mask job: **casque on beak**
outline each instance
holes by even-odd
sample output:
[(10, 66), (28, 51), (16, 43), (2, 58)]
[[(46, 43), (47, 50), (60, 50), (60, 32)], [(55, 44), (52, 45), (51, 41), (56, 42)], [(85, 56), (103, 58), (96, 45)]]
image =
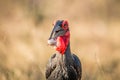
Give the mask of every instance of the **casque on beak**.
[(63, 32), (63, 30), (61, 26), (62, 22), (63, 21), (58, 20), (54, 26), (53, 30), (52, 31), (48, 40), (48, 44), (51, 45), (57, 44), (56, 43), (56, 38), (62, 34)]
[(57, 44), (56, 43), (56, 41), (57, 37), (62, 36), (66, 35), (65, 34), (69, 29), (68, 30), (68, 25), (67, 21), (62, 20), (58, 20), (58, 22), (57, 20), (52, 31), (48, 40), (48, 44), (51, 45)]
[(64, 31), (61, 26), (62, 26), (62, 22), (64, 22), (62, 20), (58, 20), (54, 26), (54, 27), (49, 38), (49, 41), (51, 39), (55, 39), (63, 33), (65, 33), (62, 31)]

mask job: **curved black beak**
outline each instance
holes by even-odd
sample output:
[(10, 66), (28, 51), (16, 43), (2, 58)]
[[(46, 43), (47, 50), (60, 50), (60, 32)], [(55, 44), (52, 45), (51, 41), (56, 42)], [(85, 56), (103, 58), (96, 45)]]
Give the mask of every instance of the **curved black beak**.
[(59, 26), (54, 26), (54, 27), (50, 35), (49, 40), (51, 39), (55, 39), (56, 38), (61, 34), (62, 34), (63, 29)]
[(49, 40), (52, 39), (54, 31), (54, 27), (50, 35)]
[(52, 39), (56, 39), (56, 38), (64, 33), (64, 28), (63, 30), (61, 26), (62, 22), (63, 21), (58, 20), (55, 25), (50, 35), (49, 40)]

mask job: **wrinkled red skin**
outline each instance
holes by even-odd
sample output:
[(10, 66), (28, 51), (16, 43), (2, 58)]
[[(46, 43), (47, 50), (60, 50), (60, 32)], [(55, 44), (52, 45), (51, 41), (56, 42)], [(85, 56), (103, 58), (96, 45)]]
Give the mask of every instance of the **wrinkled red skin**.
[(56, 51), (60, 52), (62, 55), (65, 53), (68, 43), (69, 43), (70, 33), (68, 30), (64, 36), (61, 36), (57, 37), (57, 41), (56, 48), (55, 46)]

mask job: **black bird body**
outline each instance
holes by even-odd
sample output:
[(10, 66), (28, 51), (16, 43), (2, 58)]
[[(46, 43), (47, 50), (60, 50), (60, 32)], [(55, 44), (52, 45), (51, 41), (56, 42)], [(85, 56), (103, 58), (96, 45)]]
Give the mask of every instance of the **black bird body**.
[(68, 45), (68, 49), (67, 47), (66, 51), (64, 55), (61, 55), (58, 51), (58, 53), (53, 54), (49, 60), (48, 65), (47, 63), (46, 76), (47, 80), (81, 80), (82, 70), (81, 66), (81, 62), (80, 62), (78, 57), (74, 54), (71, 54), (70, 49), (70, 45)]
[(48, 64), (47, 65), (45, 74), (46, 76), (46, 80), (81, 80), (82, 70), (81, 63), (79, 59), (76, 55), (71, 53), (70, 46), (70, 42), (69, 42), (66, 49), (65, 50), (64, 54), (61, 54), (58, 50), (57, 53), (53, 54), (49, 60)]

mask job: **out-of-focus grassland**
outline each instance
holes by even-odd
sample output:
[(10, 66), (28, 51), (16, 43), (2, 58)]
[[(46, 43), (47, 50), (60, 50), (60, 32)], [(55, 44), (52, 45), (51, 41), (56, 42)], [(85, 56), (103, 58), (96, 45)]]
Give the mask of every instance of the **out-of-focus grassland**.
[(83, 71), (82, 80), (120, 80), (120, 75), (119, 77), (120, 71), (120, 8), (119, 10), (120, 5), (120, 1), (118, 0), (83, 0), (85, 1), (79, 0), (59, 0), (61, 1), (53, 0), (50, 1), (46, 0), (0, 0), (0, 80), (45, 80), (44, 75), (45, 71), (45, 67), (50, 56), (55, 52), (53, 48), (48, 46), (47, 44), (47, 40), (49, 36), (52, 29), (52, 24), (54, 20), (59, 19), (66, 19), (68, 20), (70, 24), (71, 36), (71, 48), (73, 53), (74, 53), (81, 59)]

